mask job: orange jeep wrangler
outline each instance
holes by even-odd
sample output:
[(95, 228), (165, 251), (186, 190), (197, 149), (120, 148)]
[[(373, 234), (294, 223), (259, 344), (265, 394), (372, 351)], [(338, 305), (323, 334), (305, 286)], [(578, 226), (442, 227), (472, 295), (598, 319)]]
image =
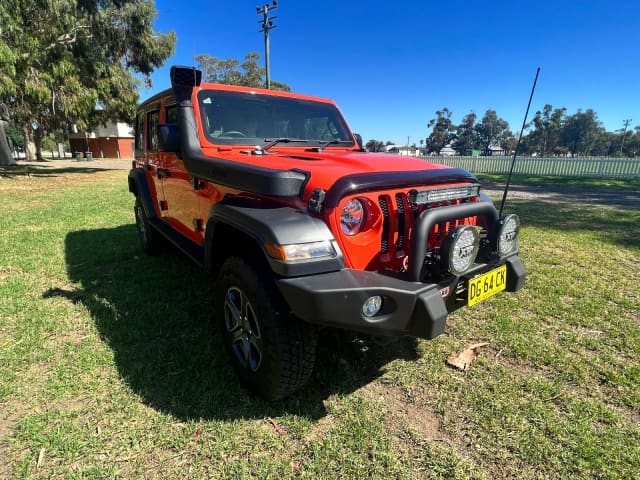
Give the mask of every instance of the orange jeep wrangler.
[(155, 255), (166, 239), (215, 276), (216, 311), (232, 362), (244, 385), (271, 401), (291, 394), (308, 380), (313, 368), (319, 326), (331, 326), (379, 336), (410, 336), (431, 339), (443, 333), (448, 313), (462, 306), (471, 306), (498, 292), (520, 290), (526, 275), (518, 253), (519, 218), (515, 215), (499, 216), (492, 202), (480, 190), (479, 180), (467, 171), (428, 163), (421, 159), (364, 151), (361, 136), (352, 133), (334, 101), (291, 93), (235, 86), (201, 83), (201, 71), (188, 67), (171, 68), (172, 88), (150, 98), (139, 107), (135, 128), (135, 160), (128, 177), (129, 189), (135, 196), (135, 219), (143, 250)]

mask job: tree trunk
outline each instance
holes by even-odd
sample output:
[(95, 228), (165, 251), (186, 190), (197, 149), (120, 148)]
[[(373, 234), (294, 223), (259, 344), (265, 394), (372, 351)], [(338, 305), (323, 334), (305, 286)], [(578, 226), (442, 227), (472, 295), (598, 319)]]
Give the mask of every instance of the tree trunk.
[(0, 165), (17, 165), (15, 160), (10, 149), (4, 129), (5, 122), (2, 120), (0, 120)]
[(23, 128), (25, 139), (25, 161), (32, 162), (36, 160), (36, 149), (34, 141), (34, 134), (33, 130), (29, 124)]
[(34, 141), (36, 153), (36, 161), (40, 162), (44, 161), (42, 154), (42, 143), (44, 136), (44, 130), (40, 127), (36, 129), (35, 128), (33, 138), (34, 136)]

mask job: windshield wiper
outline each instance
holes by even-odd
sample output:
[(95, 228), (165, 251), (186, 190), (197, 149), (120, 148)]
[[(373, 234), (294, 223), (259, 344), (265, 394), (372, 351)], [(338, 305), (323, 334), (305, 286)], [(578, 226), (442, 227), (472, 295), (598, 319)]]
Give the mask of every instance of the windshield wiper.
[(256, 147), (256, 150), (265, 151), (275, 145), (279, 143), (289, 143), (296, 142), (298, 143), (303, 142), (303, 143), (308, 141), (305, 139), (293, 139), (285, 137), (281, 138), (272, 139), (266, 138), (265, 137), (264, 141), (269, 143)]
[(335, 140), (326, 141), (315, 147), (313, 147), (307, 150), (314, 150), (320, 152), (321, 152), (328, 146), (333, 144), (354, 143), (350, 140), (337, 140), (333, 139)]

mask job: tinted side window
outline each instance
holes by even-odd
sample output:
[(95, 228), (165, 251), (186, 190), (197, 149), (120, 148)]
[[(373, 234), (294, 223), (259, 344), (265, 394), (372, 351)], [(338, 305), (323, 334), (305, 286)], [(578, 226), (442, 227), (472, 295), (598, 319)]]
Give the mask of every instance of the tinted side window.
[(177, 123), (177, 107), (176, 105), (172, 105), (165, 108), (165, 123)]
[(148, 150), (153, 151), (158, 151), (159, 146), (158, 139), (158, 127), (160, 115), (160, 111), (155, 111), (147, 113), (147, 120), (148, 124), (147, 128), (148, 134), (147, 144)]
[(135, 150), (144, 151), (144, 127), (145, 113), (141, 112), (137, 114), (135, 126)]

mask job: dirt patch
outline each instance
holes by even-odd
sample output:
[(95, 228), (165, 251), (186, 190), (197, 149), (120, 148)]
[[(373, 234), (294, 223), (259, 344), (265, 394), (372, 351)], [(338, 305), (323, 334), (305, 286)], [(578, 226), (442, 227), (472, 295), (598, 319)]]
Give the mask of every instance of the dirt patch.
[(380, 403), (387, 415), (388, 420), (394, 428), (394, 430), (400, 430), (402, 426), (406, 426), (410, 428), (422, 438), (434, 441), (441, 441), (445, 440), (445, 435), (441, 428), (441, 418), (427, 406), (418, 400), (417, 396), (408, 396), (405, 392), (393, 387), (374, 382), (362, 388), (362, 390), (368, 397)]
[[(8, 458), (7, 454), (2, 455), (1, 451), (8, 446), (9, 440), (18, 421), (27, 415), (31, 412), (28, 402), (25, 402), (23, 398), (15, 398), (0, 405), (0, 458)], [(29, 385), (29, 393), (33, 397), (42, 389), (51, 376), (51, 372), (47, 364), (42, 364), (38, 363), (32, 365), (24, 372), (20, 375), (22, 378), (21, 383), (24, 385)], [(0, 460), (0, 469), (3, 466)]]

